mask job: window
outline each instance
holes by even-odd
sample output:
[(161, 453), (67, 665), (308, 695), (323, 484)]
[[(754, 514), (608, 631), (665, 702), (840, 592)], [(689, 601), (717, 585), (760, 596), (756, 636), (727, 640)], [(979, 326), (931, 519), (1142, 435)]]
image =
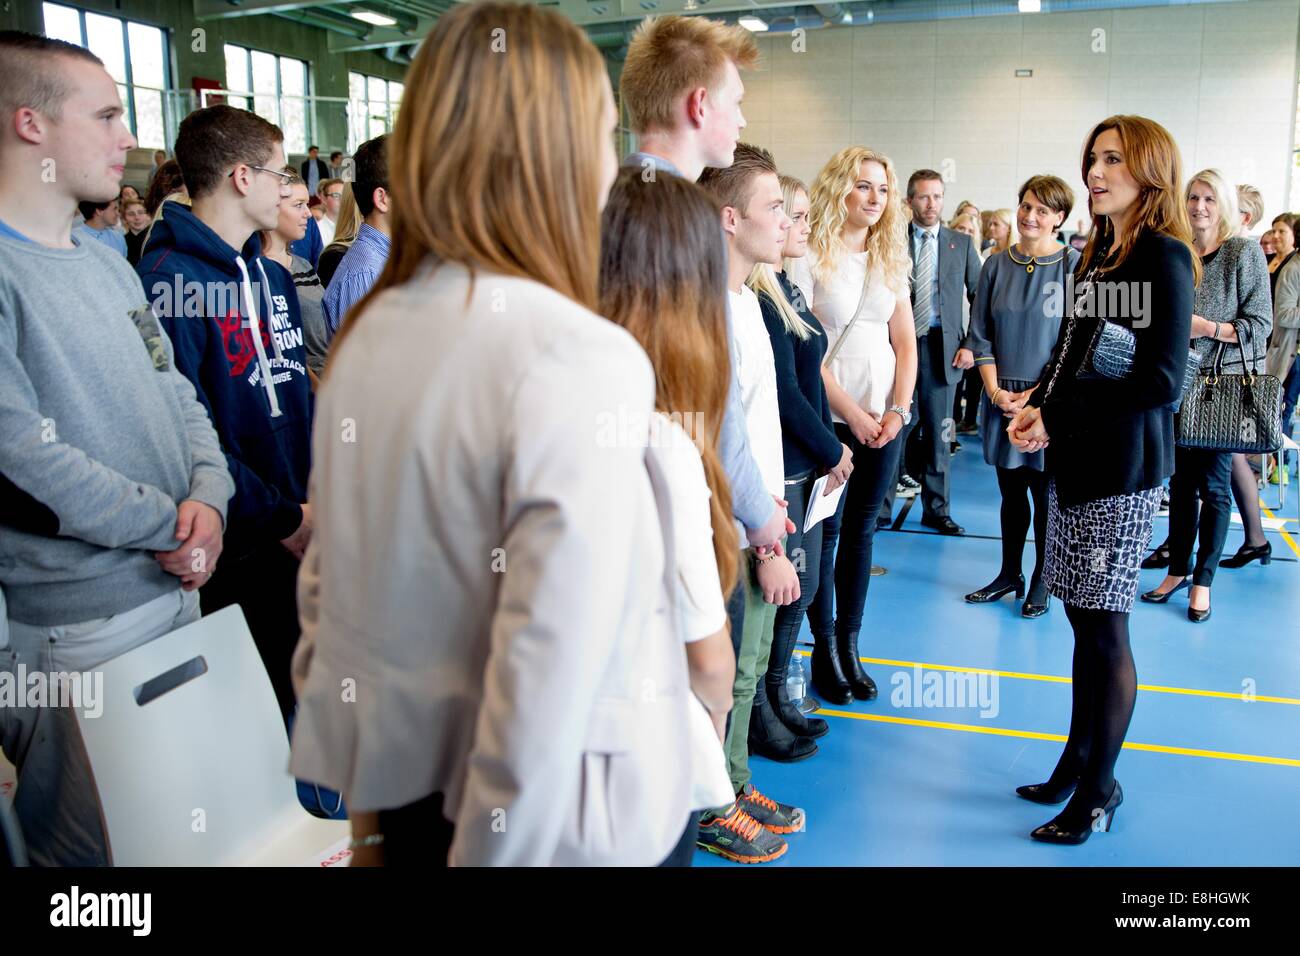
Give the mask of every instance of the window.
[(163, 29), (49, 2), (42, 4), (46, 35), (84, 47), (100, 58), (117, 85), (126, 114), (124, 120), (142, 148), (164, 148), (168, 145), (167, 124), (164, 118), (164, 98), (168, 83), (168, 53), (166, 36)]
[(310, 133), (305, 99), (308, 86), (307, 65), (304, 61), (229, 44), (224, 47), (227, 89), (252, 96), (229, 96), (226, 101), (231, 105), (251, 110), (281, 128), (285, 137), (284, 146), (286, 153), (305, 153)]
[(391, 131), (395, 123), (400, 101), (404, 91), (404, 84), (358, 73), (349, 72), (349, 98), (348, 151), (354, 153), (361, 143)]

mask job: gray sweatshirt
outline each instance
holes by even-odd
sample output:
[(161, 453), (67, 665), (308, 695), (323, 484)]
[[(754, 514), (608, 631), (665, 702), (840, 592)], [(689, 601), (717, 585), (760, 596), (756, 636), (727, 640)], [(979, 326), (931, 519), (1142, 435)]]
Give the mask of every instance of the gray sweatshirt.
[(189, 497), (213, 506), (224, 517), (234, 487), (214, 430), (189, 381), (174, 369), (171, 344), (150, 311), (139, 278), (124, 258), (95, 243), (59, 250), (0, 233), (0, 576), (11, 620), (39, 626), (66, 625), (121, 613), (178, 588), (181, 580), (161, 569), (153, 553), (174, 550), (178, 503)]

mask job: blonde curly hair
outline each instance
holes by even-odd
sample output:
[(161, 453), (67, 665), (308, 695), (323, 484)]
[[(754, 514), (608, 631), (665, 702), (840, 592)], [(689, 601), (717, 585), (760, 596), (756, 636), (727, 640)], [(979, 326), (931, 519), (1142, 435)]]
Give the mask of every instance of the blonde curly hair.
[(911, 269), (906, 237), (906, 222), (892, 160), (883, 154), (865, 146), (850, 146), (835, 154), (825, 165), (814, 180), (810, 194), (812, 229), (809, 241), (813, 272), (823, 279), (835, 272), (846, 250), (840, 233), (847, 219), (846, 201), (859, 178), (862, 163), (878, 162), (886, 172), (887, 192), (885, 210), (878, 222), (870, 228), (866, 244), (868, 271), (883, 277), (888, 287), (899, 295), (906, 294)]

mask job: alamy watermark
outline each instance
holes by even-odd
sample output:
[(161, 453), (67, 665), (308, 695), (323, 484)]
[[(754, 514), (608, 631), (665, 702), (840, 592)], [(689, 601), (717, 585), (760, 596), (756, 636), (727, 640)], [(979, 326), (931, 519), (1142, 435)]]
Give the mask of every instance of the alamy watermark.
[(62, 707), (81, 710), (86, 718), (99, 718), (103, 711), (103, 673), (98, 671), (90, 672), (59, 672), (29, 671), (24, 663), (19, 662), (13, 670), (0, 671), (0, 709), (28, 707)]
[(996, 718), (1000, 712), (998, 675), (985, 672), (969, 671), (925, 671), (921, 664), (916, 664), (909, 670), (896, 671), (891, 677), (892, 690), (890, 702), (897, 709), (957, 709), (978, 708), (981, 718)]

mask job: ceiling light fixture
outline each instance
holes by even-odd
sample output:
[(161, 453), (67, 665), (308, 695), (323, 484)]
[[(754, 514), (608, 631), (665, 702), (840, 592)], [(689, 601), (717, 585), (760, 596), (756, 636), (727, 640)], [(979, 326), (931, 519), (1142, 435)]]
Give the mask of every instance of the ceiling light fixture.
[(353, 18), (372, 25), (383, 27), (391, 27), (396, 26), (397, 20), (389, 16), (365, 9), (354, 9), (349, 13)]

